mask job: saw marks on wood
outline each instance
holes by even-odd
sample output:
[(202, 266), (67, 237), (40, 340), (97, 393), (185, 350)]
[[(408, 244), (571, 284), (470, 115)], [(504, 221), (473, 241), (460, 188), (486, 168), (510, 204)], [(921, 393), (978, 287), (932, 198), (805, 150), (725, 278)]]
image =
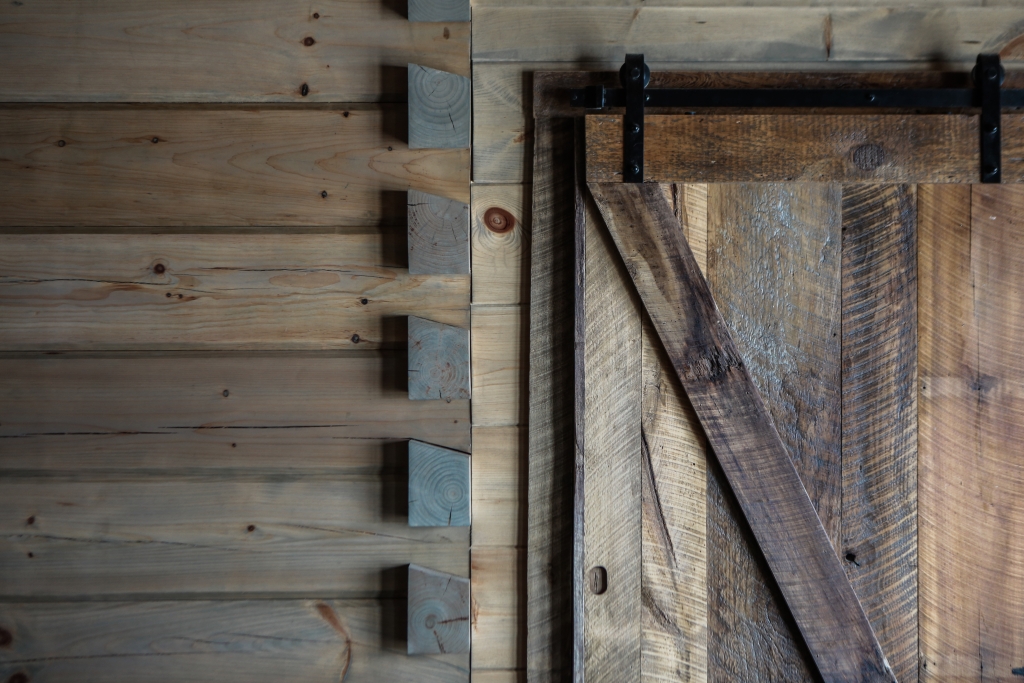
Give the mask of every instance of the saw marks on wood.
[(1019, 342), (1024, 334), (1024, 232), (1019, 217), (1024, 207), (1024, 193), (1019, 188), (993, 185), (968, 188), (920, 187), (920, 279), (920, 437), (919, 494), (922, 681), (971, 680), (1009, 682), (1020, 677), (1013, 671), (1024, 665), (1024, 631), (1020, 626), (1024, 607), (1024, 509), (1019, 492), (1024, 489), (1020, 455), (1024, 442), (1024, 404), (1020, 387), (1024, 381), (1024, 359)]

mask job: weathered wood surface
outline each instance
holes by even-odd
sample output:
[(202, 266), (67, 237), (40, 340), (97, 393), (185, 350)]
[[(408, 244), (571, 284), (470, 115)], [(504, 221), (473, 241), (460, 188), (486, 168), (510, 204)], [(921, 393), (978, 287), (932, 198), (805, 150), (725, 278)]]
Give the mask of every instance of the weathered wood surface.
[(972, 680), (1008, 682), (1018, 679), (1024, 656), (1019, 617), (1024, 607), (1024, 542), (1024, 511), (1020, 494), (1024, 486), (1019, 457), (1024, 419), (1020, 388), (1024, 375), (1024, 359), (1019, 348), (1024, 318), (1024, 250), (1020, 220), (1024, 195), (1018, 187), (980, 186), (969, 188), (919, 187), (919, 444), (919, 549), (921, 680), (926, 681)]
[(410, 526), (437, 527), (469, 527), (471, 522), (471, 462), (468, 454), (416, 441), (409, 441), (408, 513)]
[(437, 148), (469, 148), (471, 139), (471, 81), (467, 77), (415, 64), (408, 64), (408, 140), (410, 149)]
[(488, 426), (506, 426), (528, 424), (528, 395), (524, 383), (527, 367), (527, 340), (528, 312), (526, 306), (474, 306), (472, 314), (473, 414), (473, 425)]
[(201, 680), (247, 683), (256, 680), (298, 680), (323, 683), (415, 680), (433, 683), (456, 683), (468, 679), (467, 655), (438, 655), (410, 658), (405, 655), (405, 632), (395, 633), (395, 617), (405, 611), (405, 600), (258, 600), (205, 601), (5, 603), (0, 611), (0, 627), (11, 639), (0, 651), (0, 676), (6, 681), (22, 680), (49, 683), (73, 680), (88, 683), (184, 683)]
[(471, 555), (472, 611), (472, 664), (474, 681), (479, 680), (479, 672), (491, 670), (521, 670), (512, 680), (521, 682), (524, 678), (526, 634), (525, 607), (525, 577), (526, 549), (507, 547), (474, 548)]
[(395, 593), (387, 571), (411, 560), (464, 576), (468, 568), (469, 528), (409, 528), (402, 499), (387, 501), (398, 483), (378, 476), (330, 480), (325, 477), (288, 481), (178, 480), (163, 477), (145, 480), (75, 481), (44, 479), (5, 479), (0, 486), (3, 513), (0, 524), (0, 595), (8, 598), (73, 596), (105, 597), (250, 595), (360, 598)]
[(408, 395), (411, 400), (468, 400), (471, 396), (470, 351), (470, 337), (469, 330), (414, 316), (408, 316)]
[(532, 187), (517, 185), (485, 185), (475, 184), (472, 189), (472, 219), (473, 305), (529, 303), (530, 276), (529, 267), (530, 233), (530, 198)]
[(577, 534), (574, 543), (582, 546), (582, 565), (574, 566), (574, 581), (586, 585), (574, 606), (576, 648), (582, 643), (583, 657), (575, 662), (588, 682), (636, 681), (640, 679), (642, 603), (642, 432), (641, 427), (642, 375), (642, 328), (640, 304), (597, 210), (584, 188), (577, 207), (576, 239), (582, 264), (577, 266), (576, 346), (578, 350), (576, 374), (577, 426), (577, 449), (576, 500)]
[(468, 202), (469, 150), (411, 150), (404, 142), (404, 104), (360, 109), (327, 105), (298, 110), (267, 107), (259, 109), (221, 108), (96, 107), (27, 109), (16, 107), (0, 108), (0, 177), (5, 207), (0, 224), (5, 227), (82, 226), (291, 226), (295, 227), (405, 225), (405, 192), (411, 188)]
[(313, 101), (356, 102), (405, 101), (407, 63), (411, 62), (468, 76), (470, 28), (466, 23), (414, 24), (379, 0), (327, 0), (311, 5), (284, 5), (268, 0), (218, 0), (199, 4), (178, 0), (141, 5), (121, 0), (90, 6), (71, 6), (57, 0), (5, 4), (0, 11), (0, 59), (6, 66), (0, 78), (0, 100), (7, 102), (306, 102)]
[(408, 655), (459, 653), (468, 653), (470, 649), (470, 580), (411, 563), (408, 568)]
[(841, 536), (837, 551), (845, 560), (848, 574), (898, 681), (912, 681), (918, 678), (917, 499), (917, 198), (914, 186), (850, 185), (843, 187), (842, 208), (842, 479)]
[(468, 274), (470, 270), (469, 204), (414, 190), (407, 192), (408, 265), (410, 274)]
[[(708, 0), (590, 0), (587, 6), (602, 7), (708, 7)], [(578, 0), (475, 0), (474, 7), (531, 7), (540, 6), (563, 7), (578, 7)], [(754, 3), (749, 0), (718, 0), (714, 7), (802, 7), (822, 5), (821, 0), (765, 0)], [(933, 8), (954, 7), (980, 7), (1013, 6), (1014, 0), (919, 0), (915, 5), (921, 7)], [(827, 4), (831, 7), (864, 7), (891, 6), (891, 0), (833, 0)]]
[(388, 319), (414, 313), (454, 325), (469, 325), (469, 275), (410, 275), (403, 265), (401, 236), (382, 234), (338, 235), (0, 235), (0, 350), (223, 349), (355, 349), (405, 346), (405, 334)]
[[(527, 468), (528, 428), (524, 427), (473, 427), (472, 488), (474, 516), (472, 532), (473, 550), (486, 547), (525, 548), (527, 539)], [(522, 598), (525, 605), (525, 585)], [(525, 613), (523, 623), (525, 630)]]
[(840, 9), (824, 7), (643, 7), (568, 7), (534, 6), (529, 8), (481, 6), (475, 10), (473, 26), (473, 62), (586, 61), (621, 60), (625, 53), (644, 53), (647, 61), (706, 62), (825, 62), (846, 60), (931, 62), (972, 62), (979, 52), (998, 52), (1007, 42), (1024, 32), (1024, 19), (1017, 8), (874, 8)]
[(895, 681), (869, 624), (796, 471), (721, 316), (666, 199), (657, 186), (626, 184), (591, 184), (591, 188), (648, 311), (726, 475), (825, 681)]
[(470, 0), (408, 0), (408, 19), (412, 22), (469, 22), (471, 18)]
[(202, 439), (214, 439), (231, 434), (251, 443), (264, 429), (280, 438), (282, 430), (291, 430), (294, 439), (306, 434), (339, 439), (416, 439), (464, 451), (470, 450), (469, 406), (466, 402), (409, 401), (405, 385), (404, 360), (400, 355), (371, 353), (361, 354), (319, 355), (196, 356), (185, 354), (110, 357), (7, 357), (0, 360), (0, 414), (0, 451), (4, 459), (25, 449), (73, 448), (69, 437), (82, 437), (82, 451), (107, 448), (109, 444), (150, 443), (162, 439), (178, 448)]
[[(480, 63), (474, 68), (473, 81), (473, 178), (475, 183), (486, 182), (505, 183), (530, 181), (534, 148), (531, 95), (534, 64), (514, 63)], [(568, 112), (567, 117), (575, 116)]]
[(527, 682), (545, 683), (565, 680), (572, 672), (572, 615), (573, 501), (574, 385), (573, 291), (574, 275), (574, 125), (570, 119), (538, 121), (534, 160), (532, 217), (529, 394), (528, 550), (527, 567)]
[[(805, 182), (972, 183), (980, 181), (978, 116), (962, 115), (812, 115), (796, 114), (784, 116), (754, 115), (741, 116), (711, 115), (646, 116), (645, 121), (645, 145), (644, 174), (646, 182)], [(589, 182), (613, 182), (622, 180), (622, 116), (595, 115), (587, 117), (588, 145), (587, 169)], [(1004, 114), (1003, 183), (1023, 182), (1024, 180), (1024, 115)]]

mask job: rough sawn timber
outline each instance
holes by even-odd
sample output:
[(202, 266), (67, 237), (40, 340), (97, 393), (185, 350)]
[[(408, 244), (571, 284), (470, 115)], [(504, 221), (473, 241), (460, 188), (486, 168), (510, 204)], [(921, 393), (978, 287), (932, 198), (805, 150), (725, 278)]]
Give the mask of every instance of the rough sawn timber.
[(726, 326), (667, 201), (657, 185), (593, 183), (591, 190), (668, 354), (780, 588), (825, 681), (895, 681), (874, 634)]

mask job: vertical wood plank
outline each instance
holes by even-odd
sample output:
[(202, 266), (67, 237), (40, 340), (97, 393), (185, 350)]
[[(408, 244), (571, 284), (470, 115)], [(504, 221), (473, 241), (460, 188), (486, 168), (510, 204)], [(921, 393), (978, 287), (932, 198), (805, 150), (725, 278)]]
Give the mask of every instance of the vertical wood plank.
[(573, 326), (574, 239), (573, 121), (564, 119), (537, 120), (534, 164), (531, 257), (529, 444), (527, 596), (527, 681), (533, 683), (565, 680), (572, 670), (572, 562), (574, 403), (573, 369), (574, 365)]
[[(585, 282), (582, 291), (582, 321), (576, 320), (580, 336), (575, 343), (583, 345), (584, 384), (583, 425), (583, 562), (576, 570), (576, 582), (585, 579), (588, 590), (583, 597), (583, 678), (589, 683), (634, 681), (640, 678), (641, 604), (641, 382), (642, 362), (640, 302), (598, 211), (589, 197), (585, 204), (584, 249)], [(594, 584), (595, 571), (601, 575)]]
[(889, 662), (900, 682), (918, 679), (917, 608), (917, 442), (916, 382), (917, 264), (917, 214), (915, 186), (856, 185), (844, 187), (842, 203), (842, 539), (838, 551)]
[[(716, 300), (833, 544), (838, 537), (840, 489), (840, 191), (835, 185), (811, 184), (711, 184), (708, 193), (708, 280)], [(812, 681), (815, 670), (719, 467), (712, 466), (708, 478), (708, 575), (709, 609), (709, 681)]]

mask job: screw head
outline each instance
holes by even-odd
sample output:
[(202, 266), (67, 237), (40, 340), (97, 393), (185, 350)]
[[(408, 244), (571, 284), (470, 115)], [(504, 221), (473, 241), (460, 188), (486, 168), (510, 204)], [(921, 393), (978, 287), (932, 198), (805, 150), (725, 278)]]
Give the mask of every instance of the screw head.
[(986, 175), (996, 175), (999, 171), (999, 167), (991, 164), (986, 166), (982, 169)]
[(872, 102), (876, 101), (876, 95), (872, 93), (868, 93), (866, 96), (867, 101)]
[(998, 70), (994, 67), (988, 67), (985, 71), (985, 76), (989, 81), (998, 79)]
[(637, 135), (640, 131), (640, 127), (638, 124), (634, 123), (631, 126), (631, 132)]
[(986, 125), (984, 129), (986, 133), (992, 135), (998, 132), (998, 126), (994, 124), (990, 123)]
[(640, 173), (640, 169), (639, 165), (635, 163), (631, 165), (631, 170), (632, 174), (637, 175)]

